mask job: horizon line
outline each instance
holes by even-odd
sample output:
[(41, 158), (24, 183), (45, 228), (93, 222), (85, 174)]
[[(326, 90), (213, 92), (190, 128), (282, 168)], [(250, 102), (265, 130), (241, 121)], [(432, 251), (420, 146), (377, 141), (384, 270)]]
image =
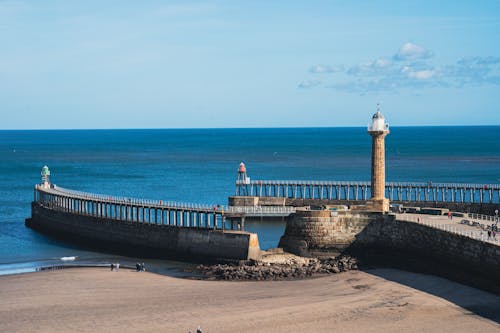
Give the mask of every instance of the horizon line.
[[(231, 129), (238, 130), (261, 129), (319, 129), (342, 128), (363, 128), (368, 126), (295, 126), (273, 127), (178, 127), (174, 128), (162, 127), (143, 127), (103, 128), (24, 128), (2, 129), (0, 131), (89, 131), (93, 130), (97, 131), (106, 130), (222, 130)], [(498, 127), (500, 124), (480, 124), (478, 125), (395, 125), (389, 127), (391, 128), (427, 127)]]

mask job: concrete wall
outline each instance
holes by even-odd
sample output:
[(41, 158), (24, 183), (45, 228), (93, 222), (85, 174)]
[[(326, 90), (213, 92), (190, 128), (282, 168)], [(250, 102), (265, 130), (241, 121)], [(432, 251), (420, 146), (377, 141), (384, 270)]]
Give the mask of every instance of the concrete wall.
[(179, 227), (141, 223), (129, 223), (107, 219), (76, 215), (52, 210), (34, 203), (32, 203), (32, 218), (27, 220), (27, 226), (43, 232), (60, 236), (67, 239), (75, 239), (91, 244), (95, 242), (119, 250), (124, 250), (129, 254), (145, 254), (157, 257), (167, 257), (174, 258), (178, 256), (200, 259), (231, 259), (238, 260), (257, 259), (260, 255), (260, 249), (257, 234), (239, 231), (227, 231)]

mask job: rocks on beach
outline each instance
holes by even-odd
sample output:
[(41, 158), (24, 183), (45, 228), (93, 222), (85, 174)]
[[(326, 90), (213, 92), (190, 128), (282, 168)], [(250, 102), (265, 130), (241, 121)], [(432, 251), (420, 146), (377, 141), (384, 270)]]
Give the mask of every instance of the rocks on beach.
[(213, 280), (278, 280), (297, 279), (329, 274), (334, 274), (351, 270), (356, 270), (358, 266), (357, 260), (352, 257), (344, 255), (337, 257), (331, 257), (323, 259), (298, 257), (291, 254), (283, 253), (281, 254), (274, 254), (264, 255), (262, 259), (257, 261), (250, 261), (239, 265), (233, 264), (199, 265), (198, 270), (207, 278)]

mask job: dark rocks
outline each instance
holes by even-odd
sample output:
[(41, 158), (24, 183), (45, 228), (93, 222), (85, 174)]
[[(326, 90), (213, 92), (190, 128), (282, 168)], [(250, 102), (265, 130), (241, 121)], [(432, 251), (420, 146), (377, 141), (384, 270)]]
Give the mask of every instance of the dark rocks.
[(346, 271), (357, 269), (357, 260), (352, 257), (343, 255), (335, 258), (319, 259), (310, 259), (306, 261), (300, 262), (273, 263), (254, 261), (239, 265), (226, 264), (206, 265), (200, 265), (196, 268), (208, 279), (215, 280), (283, 280), (298, 279), (329, 274), (334, 274)]

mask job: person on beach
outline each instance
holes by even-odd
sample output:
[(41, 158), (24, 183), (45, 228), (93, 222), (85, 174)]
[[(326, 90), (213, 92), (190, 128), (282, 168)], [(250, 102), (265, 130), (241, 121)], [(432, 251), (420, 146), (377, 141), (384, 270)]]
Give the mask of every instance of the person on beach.
[(451, 213), (452, 212), (448, 211), (448, 219), (452, 219)]
[(198, 325), (196, 332), (197, 333), (202, 333), (201, 327), (199, 326)]
[(488, 233), (488, 241), (491, 237), (491, 233), (492, 234), (491, 230), (488, 230), (487, 235)]
[(110, 266), (112, 272), (113, 270), (114, 272), (114, 266), (113, 262)]

